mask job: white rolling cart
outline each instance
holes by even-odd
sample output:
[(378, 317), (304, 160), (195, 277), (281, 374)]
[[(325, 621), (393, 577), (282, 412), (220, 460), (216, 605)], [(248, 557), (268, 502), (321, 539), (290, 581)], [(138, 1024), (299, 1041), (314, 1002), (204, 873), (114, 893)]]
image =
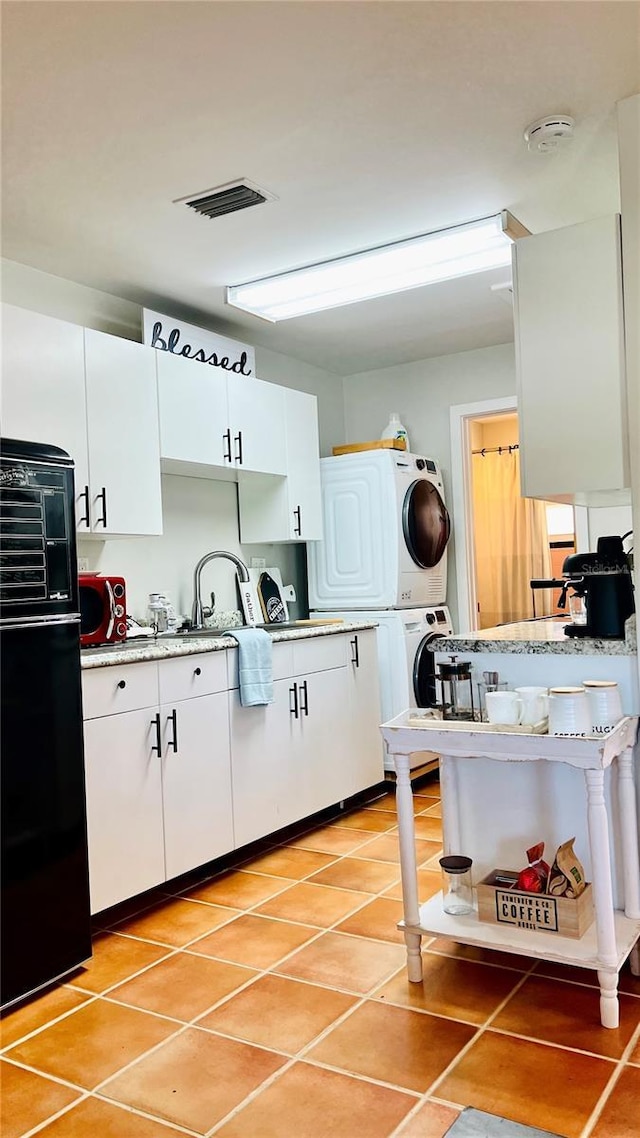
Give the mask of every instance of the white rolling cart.
[[(380, 727), (395, 768), (404, 917), (400, 924), (406, 942), (408, 980), (422, 981), (421, 937), (444, 936), (459, 942), (597, 970), (599, 984), (601, 1023), (609, 1029), (619, 1025), (618, 978), (619, 968), (630, 954), (633, 972), (639, 974), (638, 940), (640, 936), (640, 875), (637, 814), (633, 770), (633, 751), (639, 719), (627, 716), (606, 736), (577, 738), (479, 730), (471, 724), (445, 728), (441, 725), (411, 726), (409, 720), (416, 712), (406, 711)], [(452, 916), (443, 912), (441, 892), (420, 906), (418, 892), (412, 788), (410, 774), (412, 753), (429, 749), (440, 754), (444, 853), (473, 855), (473, 849), (466, 849), (459, 818), (457, 758), (479, 758), (511, 763), (564, 763), (583, 770), (585, 779), (587, 823), (592, 865), (592, 887), (595, 915), (594, 924), (578, 939), (506, 925), (480, 922), (476, 913), (465, 916)], [(613, 764), (616, 768), (625, 912), (614, 910), (609, 835), (609, 816), (604, 793), (604, 771)]]

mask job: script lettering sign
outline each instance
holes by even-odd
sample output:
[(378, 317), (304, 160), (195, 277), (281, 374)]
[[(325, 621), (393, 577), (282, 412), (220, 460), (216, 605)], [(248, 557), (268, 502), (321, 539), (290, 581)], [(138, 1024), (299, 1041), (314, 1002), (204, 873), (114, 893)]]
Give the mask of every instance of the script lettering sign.
[(232, 373), (244, 376), (255, 376), (255, 351), (252, 347), (220, 335), (146, 309), (143, 309), (143, 343), (156, 349), (196, 361)]

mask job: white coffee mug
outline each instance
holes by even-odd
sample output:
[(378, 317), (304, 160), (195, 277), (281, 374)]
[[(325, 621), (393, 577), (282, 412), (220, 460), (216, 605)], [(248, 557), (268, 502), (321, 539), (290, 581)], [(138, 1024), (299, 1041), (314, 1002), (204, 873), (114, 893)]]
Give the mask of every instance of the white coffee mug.
[(519, 725), (522, 708), (522, 701), (515, 691), (486, 691), (485, 700), (488, 722), (493, 724), (506, 725)]
[(623, 716), (621, 701), (618, 685), (615, 681), (597, 680), (587, 680), (582, 682), (586, 690), (591, 714), (591, 730), (593, 734), (598, 735), (606, 734), (612, 730)]
[(524, 725), (535, 725), (548, 716), (548, 688), (538, 686), (523, 686), (515, 689), (522, 702), (522, 708), (519, 722)]
[(591, 713), (585, 688), (581, 687), (556, 687), (550, 689), (549, 698), (549, 735), (586, 736), (591, 734)]

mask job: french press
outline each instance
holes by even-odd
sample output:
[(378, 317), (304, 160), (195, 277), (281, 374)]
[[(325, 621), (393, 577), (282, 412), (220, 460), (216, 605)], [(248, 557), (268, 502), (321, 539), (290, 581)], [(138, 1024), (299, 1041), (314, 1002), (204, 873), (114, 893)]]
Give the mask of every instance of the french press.
[(440, 699), (438, 704), (444, 720), (467, 721), (473, 721), (475, 717), (472, 682), (472, 666), (470, 661), (458, 661), (456, 656), (450, 656), (450, 662), (442, 662), (437, 665), (438, 671), (436, 678), (440, 684)]

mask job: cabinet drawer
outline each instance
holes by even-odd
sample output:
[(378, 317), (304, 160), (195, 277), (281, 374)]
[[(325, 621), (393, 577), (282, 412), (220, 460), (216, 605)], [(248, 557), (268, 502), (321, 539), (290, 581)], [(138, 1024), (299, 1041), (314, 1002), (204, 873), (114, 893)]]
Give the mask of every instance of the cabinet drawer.
[(87, 720), (153, 706), (158, 704), (158, 668), (155, 661), (86, 670), (82, 674), (83, 708), (83, 718)]
[(174, 702), (227, 690), (228, 686), (227, 675), (227, 651), (218, 650), (214, 652), (190, 655), (185, 657), (169, 659), (159, 663), (159, 681), (160, 703)]
[(299, 675), (328, 670), (345, 666), (347, 659), (347, 651), (348, 641), (344, 635), (327, 635), (293, 642), (293, 653), (294, 675)]

